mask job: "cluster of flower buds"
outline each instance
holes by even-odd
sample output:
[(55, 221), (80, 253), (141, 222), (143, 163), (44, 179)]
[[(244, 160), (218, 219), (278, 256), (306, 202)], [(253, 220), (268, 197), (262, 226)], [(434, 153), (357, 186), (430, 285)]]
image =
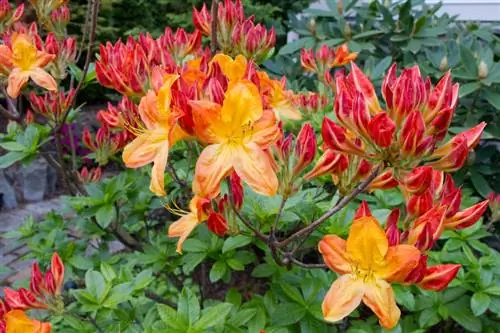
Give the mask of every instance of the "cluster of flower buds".
[(327, 96), (323, 96), (318, 93), (314, 92), (308, 92), (304, 93), (299, 93), (294, 96), (294, 102), (303, 112), (308, 114), (312, 114), (316, 113), (325, 109), (330, 102)]
[(255, 24), (253, 21), (253, 17), (247, 19), (242, 23), (235, 26), (232, 35), (234, 48), (237, 53), (242, 54), (246, 57), (253, 60), (258, 64), (262, 63), (272, 55), (276, 41), (276, 33), (273, 26), (269, 31), (261, 24)]
[(480, 202), (464, 210), (460, 210), (462, 198), (461, 189), (456, 187), (454, 182), (451, 176), (440, 171), (433, 170), (432, 167), (424, 166), (417, 168), (407, 175), (403, 180), (401, 188), (407, 197), (407, 218), (406, 223), (412, 226), (408, 233), (403, 236), (408, 239), (409, 243), (414, 245), (423, 252), (430, 249), (440, 236), (444, 229), (461, 229), (469, 227), (478, 221), (488, 207), (488, 200)]
[(486, 124), (482, 123), (471, 129), (454, 137), (446, 144), (440, 145), (447, 132), (457, 103), (458, 85), (452, 85), (450, 74), (446, 74), (433, 89), (428, 77), (425, 81), (421, 76), (418, 67), (405, 69), (400, 77), (396, 77), (396, 68), (394, 64), (385, 77), (382, 88), (382, 93), (386, 102), (386, 110), (382, 110), (372, 84), (359, 68), (352, 62), (352, 72), (347, 76), (340, 72), (335, 79), (337, 89), (334, 109), (340, 125), (326, 121), (323, 127), (325, 144), (337, 151), (362, 157), (374, 163), (382, 163), (393, 168), (395, 178), (401, 180), (402, 176), (423, 162), (439, 170), (450, 172), (458, 169), (464, 164), (469, 150), (475, 147)]
[[(280, 126), (281, 136), (274, 146), (277, 159), (280, 167), (280, 171), (278, 176), (280, 185), (279, 191), (284, 197), (288, 197), (298, 191), (304, 179), (299, 177), (303, 172), (314, 160), (317, 148), (317, 142), (314, 130), (310, 123), (306, 122), (303, 125), (295, 140), (292, 134), (284, 135), (281, 123)], [(307, 179), (307, 175), (304, 177)]]
[(81, 182), (85, 184), (90, 183), (98, 183), (100, 180), (102, 176), (102, 170), (100, 167), (92, 168), (89, 170), (85, 165), (80, 171), (78, 175)]
[(84, 127), (82, 140), (84, 145), (93, 152), (93, 157), (97, 163), (101, 166), (108, 164), (110, 158), (120, 151), (127, 143), (127, 132), (122, 131), (115, 133), (110, 130), (108, 126), (102, 125), (97, 131), (94, 139), (88, 127)]
[(220, 198), (215, 200), (216, 202), (216, 210), (210, 209), (208, 213), (207, 224), (209, 230), (215, 234), (221, 237), (227, 234), (237, 234), (239, 230), (234, 212), (230, 201), (232, 196), (233, 203), (236, 210), (240, 210), (243, 204), (244, 196), (244, 191), (241, 179), (234, 171), (229, 178), (229, 183), (230, 189), (229, 193), (224, 195)]
[[(257, 63), (265, 61), (273, 52), (276, 41), (276, 34), (274, 28), (267, 30), (263, 25), (254, 23), (254, 17), (245, 18), (243, 6), (240, 0), (233, 1), (231, 0), (225, 0), (218, 3), (217, 12), (217, 17), (218, 21), (217, 28), (217, 41), (223, 53), (233, 56), (241, 54)], [(204, 3), (200, 11), (194, 8), (193, 13), (193, 21), (196, 28), (205, 36), (211, 36), (212, 17)]]
[(72, 88), (69, 92), (47, 92), (41, 96), (37, 95), (33, 92), (30, 92), (28, 99), (33, 110), (33, 111), (54, 122), (59, 122), (61, 118), (68, 110), (72, 105), (75, 92)]
[(56, 33), (58, 37), (62, 38), (65, 34), (66, 28), (70, 20), (70, 10), (67, 5), (63, 5), (58, 8), (52, 11), (50, 15), (50, 24), (48, 24), (49, 31)]
[[(450, 282), (454, 279), (462, 265), (456, 264), (442, 264), (431, 266), (427, 266), (427, 257), (422, 250), (418, 243), (412, 243), (407, 236), (407, 232), (401, 232), (398, 227), (398, 222), (400, 218), (400, 211), (396, 207), (388, 217), (385, 226), (385, 232), (390, 246), (395, 246), (405, 244), (413, 245), (422, 253), (418, 265), (404, 278), (405, 284), (415, 284), (422, 288), (427, 290), (440, 291), (446, 288)], [(364, 200), (354, 217), (357, 218), (364, 216), (371, 216), (371, 212), (366, 202)], [(420, 217), (420, 223), (425, 224), (435, 224), (436, 218), (436, 212), (431, 212)]]
[(9, 0), (0, 0), (0, 34), (2, 34), (11, 28), (14, 24), (20, 20), (23, 15), (24, 11), (24, 4), (20, 5), (14, 9), (11, 4)]
[(163, 35), (158, 38), (159, 49), (163, 51), (167, 51), (173, 58), (176, 64), (180, 66), (188, 59), (188, 56), (192, 55), (199, 50), (201, 46), (202, 36), (200, 32), (196, 30), (192, 33), (188, 33), (183, 29), (179, 27), (174, 34), (170, 27), (166, 27)]
[(77, 51), (76, 38), (72, 37), (69, 37), (58, 40), (54, 33), (49, 33), (46, 38), (45, 43), (45, 49), (47, 53), (55, 56), (55, 60), (48, 66), (49, 71), (53, 77), (59, 80), (62, 80), (66, 78), (68, 72), (67, 70), (68, 66), (76, 62)]
[(52, 257), (50, 268), (45, 274), (42, 273), (37, 262), (33, 263), (32, 268), (32, 272), (29, 289), (22, 288), (15, 290), (8, 288), (4, 290), (6, 304), (12, 309), (24, 310), (35, 309), (41, 309), (48, 310), (57, 315), (61, 315), (64, 310), (64, 303), (61, 295), (63, 287), (64, 277), (64, 265), (58, 254), (54, 253)]
[(144, 127), (139, 116), (138, 106), (128, 97), (124, 96), (120, 102), (116, 105), (108, 103), (107, 109), (98, 111), (97, 121), (114, 130), (123, 131), (127, 133), (127, 141), (134, 139), (136, 135), (136, 129)]
[(123, 95), (133, 98), (138, 99), (145, 95), (148, 90), (152, 87), (152, 74), (154, 66), (168, 67), (175, 66), (174, 60), (166, 49), (162, 50), (158, 45), (166, 43), (165, 37), (160, 37), (158, 41), (154, 39), (148, 34), (146, 35), (140, 34), (137, 40), (130, 36), (125, 43), (120, 40), (113, 44), (109, 42), (100, 45), (100, 52), (99, 59), (96, 63), (96, 71), (97, 79), (101, 85), (114, 89)]
[(497, 194), (493, 192), (488, 195), (489, 205), (489, 206), (491, 213), (491, 220), (493, 223), (499, 221), (500, 221), (500, 194)]
[[(67, 4), (68, 0), (29, 0), (29, 1), (35, 10), (38, 20), (43, 24), (48, 24), (50, 21), (50, 17), (53, 12), (54, 11)], [(49, 26), (46, 27), (49, 28)]]
[(301, 49), (301, 58), (300, 58), (302, 67), (305, 71), (315, 73), (317, 74), (319, 80), (324, 80), (326, 75), (330, 75), (330, 69), (343, 66), (356, 59), (357, 57), (357, 53), (350, 53), (346, 43), (336, 48), (331, 48), (324, 44), (315, 53), (313, 49)]

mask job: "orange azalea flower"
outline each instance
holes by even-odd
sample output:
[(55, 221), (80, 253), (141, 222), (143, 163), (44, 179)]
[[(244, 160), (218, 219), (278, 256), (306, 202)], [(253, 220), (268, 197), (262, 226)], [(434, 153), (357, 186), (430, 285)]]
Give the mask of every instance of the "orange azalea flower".
[(220, 53), (213, 56), (212, 62), (217, 62), (225, 76), (229, 79), (230, 82), (235, 82), (239, 80), (243, 79), (244, 76), (247, 69), (248, 61), (244, 56), (240, 55), (236, 56), (234, 61), (230, 56)]
[(31, 37), (25, 34), (14, 34), (11, 41), (12, 43), (11, 47), (4, 45), (0, 45), (0, 61), (2, 62), (1, 66), (12, 69), (8, 77), (7, 93), (12, 98), (18, 97), (22, 88), (23, 88), (30, 78), (38, 85), (50, 91), (57, 91), (57, 84), (53, 77), (43, 69), (48, 64), (55, 59), (55, 55), (51, 55), (42, 51), (38, 51)]
[(170, 225), (168, 232), (168, 237), (179, 237), (176, 250), (180, 255), (182, 252), (182, 246), (184, 242), (197, 225), (203, 223), (208, 217), (203, 205), (210, 204), (209, 200), (198, 196), (194, 196), (190, 203), (190, 211), (185, 213), (180, 219)]
[(282, 117), (286, 119), (296, 120), (300, 120), (302, 116), (298, 108), (293, 104), (292, 96), (288, 96), (284, 89), (284, 83), (279, 81), (270, 79), (267, 73), (262, 71), (256, 72), (260, 82), (261, 93), (269, 96), (267, 100), (269, 107), (273, 110), (275, 114), (278, 119)]
[(51, 327), (50, 323), (45, 323), (29, 318), (24, 311), (18, 310), (13, 310), (4, 315), (4, 319), (6, 324), (6, 333), (51, 333)]
[(166, 195), (164, 188), (164, 174), (168, 157), (169, 148), (186, 135), (176, 123), (178, 115), (170, 111), (171, 95), (171, 88), (177, 79), (179, 75), (166, 75), (164, 84), (159, 90), (157, 95), (153, 91), (149, 91), (147, 95), (143, 97), (139, 106), (139, 114), (146, 128), (142, 129), (136, 129), (138, 136), (124, 148), (123, 159), (127, 167), (132, 168), (137, 168), (153, 162), (152, 177), (151, 179), (150, 190), (160, 197)]
[(223, 105), (207, 101), (191, 101), (196, 131), (200, 140), (209, 144), (202, 152), (197, 162), (193, 184), (193, 190), (196, 194), (204, 197), (213, 198), (219, 194), (221, 181), (234, 170), (254, 191), (269, 196), (275, 195), (278, 188), (278, 180), (269, 156), (267, 149), (279, 136), (279, 129), (273, 112), (263, 110), (261, 97), (256, 86), (248, 81), (240, 81), (231, 85), (225, 94)]
[(388, 329), (393, 328), (398, 322), (400, 315), (400, 311), (396, 304), (394, 292), (389, 282), (403, 282), (410, 272), (418, 265), (420, 258), (420, 252), (412, 245), (402, 245), (390, 246), (386, 235), (376, 219), (370, 216), (362, 216), (353, 222), (347, 241), (335, 235), (326, 235), (319, 244), (319, 250), (322, 254), (325, 262), (331, 269), (342, 276), (335, 281), (326, 295), (322, 305), (323, 313), (325, 320), (332, 322), (341, 320), (357, 308), (362, 301), (378, 316), (381, 326)]

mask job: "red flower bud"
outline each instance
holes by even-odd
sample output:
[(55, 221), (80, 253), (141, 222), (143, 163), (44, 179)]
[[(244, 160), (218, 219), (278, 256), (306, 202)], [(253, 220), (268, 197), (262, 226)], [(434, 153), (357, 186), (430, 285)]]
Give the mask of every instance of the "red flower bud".
[(212, 19), (210, 14), (207, 8), (205, 3), (203, 3), (203, 5), (200, 11), (193, 7), (193, 22), (195, 27), (205, 36), (210, 36), (211, 30), (211, 21)]
[(354, 220), (358, 219), (362, 217), (367, 217), (372, 216), (371, 212), (367, 203), (364, 199), (361, 204), (355, 213), (354, 218)]
[(398, 223), (400, 212), (398, 208), (394, 208), (388, 218), (387, 218), (385, 231), (389, 244), (389, 246), (395, 246), (399, 244), (400, 243), (401, 233), (398, 228)]
[(338, 174), (344, 171), (348, 168), (348, 158), (344, 154), (340, 154), (335, 152), (331, 149), (327, 149), (323, 155), (319, 159), (314, 167), (310, 172), (305, 175), (305, 180), (310, 180), (328, 173)]
[(407, 203), (407, 210), (410, 215), (415, 216), (420, 216), (428, 211), (432, 208), (433, 204), (433, 199), (431, 191), (427, 191), (422, 194), (411, 196)]
[(440, 291), (446, 288), (451, 281), (455, 278), (458, 273), (460, 269), (461, 265), (457, 264), (443, 264), (426, 268), (425, 273), (423, 278), (418, 285), (422, 288), (427, 290)]
[(56, 294), (60, 294), (62, 290), (63, 286), (64, 278), (64, 271), (65, 271), (63, 262), (62, 261), (58, 254), (55, 252), (52, 257), (51, 262), (50, 270), (53, 276), (55, 282), (56, 290)]
[(376, 115), (372, 118), (368, 126), (368, 131), (371, 138), (378, 146), (383, 147), (389, 147), (392, 143), (394, 134), (396, 130), (396, 125), (388, 115), (384, 112)]
[(208, 217), (207, 223), (208, 227), (209, 230), (220, 237), (223, 237), (229, 229), (228, 226), (227, 222), (225, 218), (222, 214), (215, 212), (211, 212)]
[(431, 183), (432, 179), (433, 171), (432, 167), (426, 166), (422, 166), (414, 169), (407, 175), (403, 178), (402, 185), (404, 186), (405, 190), (412, 194), (419, 195), (425, 192), (429, 187)]
[(233, 198), (233, 202), (235, 206), (238, 210), (242, 207), (244, 199), (244, 191), (243, 184), (241, 179), (237, 174), (236, 172), (232, 172), (230, 176), (230, 181), (231, 191)]
[(297, 137), (296, 143), (295, 150), (296, 163), (293, 172), (296, 176), (309, 165), (314, 159), (316, 152), (317, 147), (316, 144), (316, 138), (314, 130), (310, 124), (306, 122), (302, 127)]
[(421, 281), (424, 277), (426, 273), (427, 265), (427, 256), (425, 255), (421, 255), (418, 265), (409, 273), (404, 282), (410, 284), (415, 284)]
[(461, 229), (469, 227), (476, 223), (481, 217), (484, 213), (488, 206), (488, 200), (485, 200), (472, 206), (464, 210), (459, 212), (450, 218), (445, 219), (445, 227), (448, 229)]
[(88, 127), (84, 127), (83, 131), (82, 140), (85, 146), (91, 150), (96, 150), (97, 148), (94, 143), (94, 141)]

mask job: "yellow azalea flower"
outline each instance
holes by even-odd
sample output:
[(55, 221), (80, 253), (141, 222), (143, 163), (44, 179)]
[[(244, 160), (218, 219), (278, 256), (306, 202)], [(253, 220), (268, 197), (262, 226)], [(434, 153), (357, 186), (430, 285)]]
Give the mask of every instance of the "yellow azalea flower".
[(213, 57), (212, 62), (216, 63), (220, 66), (223, 73), (229, 80), (230, 82), (234, 82), (243, 79), (244, 76), (247, 69), (248, 61), (244, 56), (240, 55), (236, 56), (234, 61), (230, 56), (220, 53)]
[(194, 229), (197, 225), (203, 223), (207, 219), (207, 215), (204, 210), (203, 207), (206, 203), (210, 204), (209, 200), (198, 196), (194, 196), (190, 202), (190, 211), (183, 214), (181, 218), (175, 222), (170, 225), (168, 232), (168, 237), (179, 237), (176, 250), (180, 255), (182, 252), (182, 246), (184, 242)]
[(403, 282), (407, 275), (417, 266), (421, 254), (413, 245), (403, 245), (389, 246), (386, 235), (376, 219), (370, 216), (366, 216), (356, 219), (353, 223), (347, 241), (335, 235), (327, 235), (319, 242), (319, 250), (322, 254), (325, 262), (332, 270), (341, 275), (332, 285), (325, 297), (322, 306), (323, 314), (326, 321), (337, 322), (347, 316), (359, 306), (362, 301), (378, 316), (381, 326), (388, 329), (393, 328), (397, 323), (400, 317), (400, 311), (396, 304), (394, 292), (389, 282)]
[(209, 144), (202, 152), (197, 162), (193, 184), (193, 191), (198, 195), (209, 198), (213, 198), (220, 193), (220, 182), (233, 171), (255, 191), (268, 196), (276, 195), (278, 186), (278, 180), (272, 162), (266, 149), (278, 138), (279, 132), (275, 116), (272, 111), (263, 111), (262, 101), (256, 86), (248, 81), (240, 81), (235, 83), (226, 91), (223, 106), (207, 101), (192, 101), (193, 117), (197, 134), (201, 141)]
[(151, 176), (150, 190), (160, 197), (166, 195), (164, 188), (164, 175), (168, 157), (169, 148), (187, 135), (179, 126), (176, 122), (178, 115), (170, 111), (171, 97), (171, 88), (177, 79), (179, 75), (166, 75), (164, 83), (156, 95), (152, 90), (141, 100), (139, 107), (139, 113), (142, 121), (146, 128), (142, 129), (136, 129), (138, 136), (124, 148), (123, 159), (127, 167), (132, 168), (137, 168), (153, 162), (152, 177)]
[(3, 319), (5, 320), (6, 326), (6, 333), (51, 333), (51, 327), (50, 323), (45, 323), (29, 318), (24, 311), (18, 310), (13, 310), (4, 315)]
[(4, 45), (0, 45), (0, 54), (2, 54), (0, 61), (2, 62), (1, 66), (11, 69), (8, 78), (7, 94), (13, 99), (19, 96), (21, 90), (26, 84), (30, 78), (38, 85), (50, 91), (57, 91), (57, 84), (53, 77), (43, 69), (48, 64), (54, 60), (55, 56), (42, 51), (38, 51), (31, 37), (25, 34), (13, 34), (11, 42), (11, 47)]
[(278, 119), (282, 117), (286, 119), (295, 120), (300, 120), (302, 116), (298, 108), (294, 104), (290, 97), (285, 94), (282, 83), (276, 80), (270, 79), (267, 73), (260, 70), (257, 74), (260, 80), (261, 92), (267, 99), (268, 104), (275, 114)]

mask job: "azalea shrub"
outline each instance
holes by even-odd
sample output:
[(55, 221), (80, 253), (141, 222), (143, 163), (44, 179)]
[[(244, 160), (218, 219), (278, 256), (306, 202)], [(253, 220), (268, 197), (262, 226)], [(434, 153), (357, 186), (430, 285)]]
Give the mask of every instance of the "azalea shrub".
[[(29, 246), (27, 257), (33, 259), (30, 277), (5, 287), (0, 305), (0, 332), (337, 332), (424, 332), (434, 328), (445, 331), (496, 332), (500, 312), (499, 255), (487, 240), (499, 217), (499, 198), (494, 193), (483, 201), (452, 176), (465, 165), (489, 125), (483, 120), (456, 134), (449, 131), (459, 102), (460, 88), (448, 70), (438, 77), (424, 76), (418, 63), (412, 66), (388, 65), (379, 89), (358, 63), (364, 51), (355, 52), (349, 44), (303, 48), (294, 66), (303, 68), (306, 85), (288, 84), (286, 77), (273, 76), (276, 32), (247, 15), (240, 0), (215, 1), (193, 9), (193, 31), (167, 27), (159, 37), (146, 34), (101, 44), (96, 55), (93, 51), (100, 1), (90, 1), (88, 35), (77, 43), (67, 32), (70, 13), (66, 1), (44, 0), (31, 1), (37, 21), (25, 22), (23, 8), (2, 0), (2, 39), (0, 63), (6, 104), (0, 111), (10, 121), (0, 143), (5, 152), (0, 158), (1, 168), (43, 157), (57, 170), (65, 193), (65, 209), (47, 214), (40, 222), (31, 217), (17, 230), (1, 235)], [(95, 115), (99, 127), (84, 126), (80, 133), (76, 125), (84, 111), (75, 101), (82, 88), (94, 81), (122, 96)]]

